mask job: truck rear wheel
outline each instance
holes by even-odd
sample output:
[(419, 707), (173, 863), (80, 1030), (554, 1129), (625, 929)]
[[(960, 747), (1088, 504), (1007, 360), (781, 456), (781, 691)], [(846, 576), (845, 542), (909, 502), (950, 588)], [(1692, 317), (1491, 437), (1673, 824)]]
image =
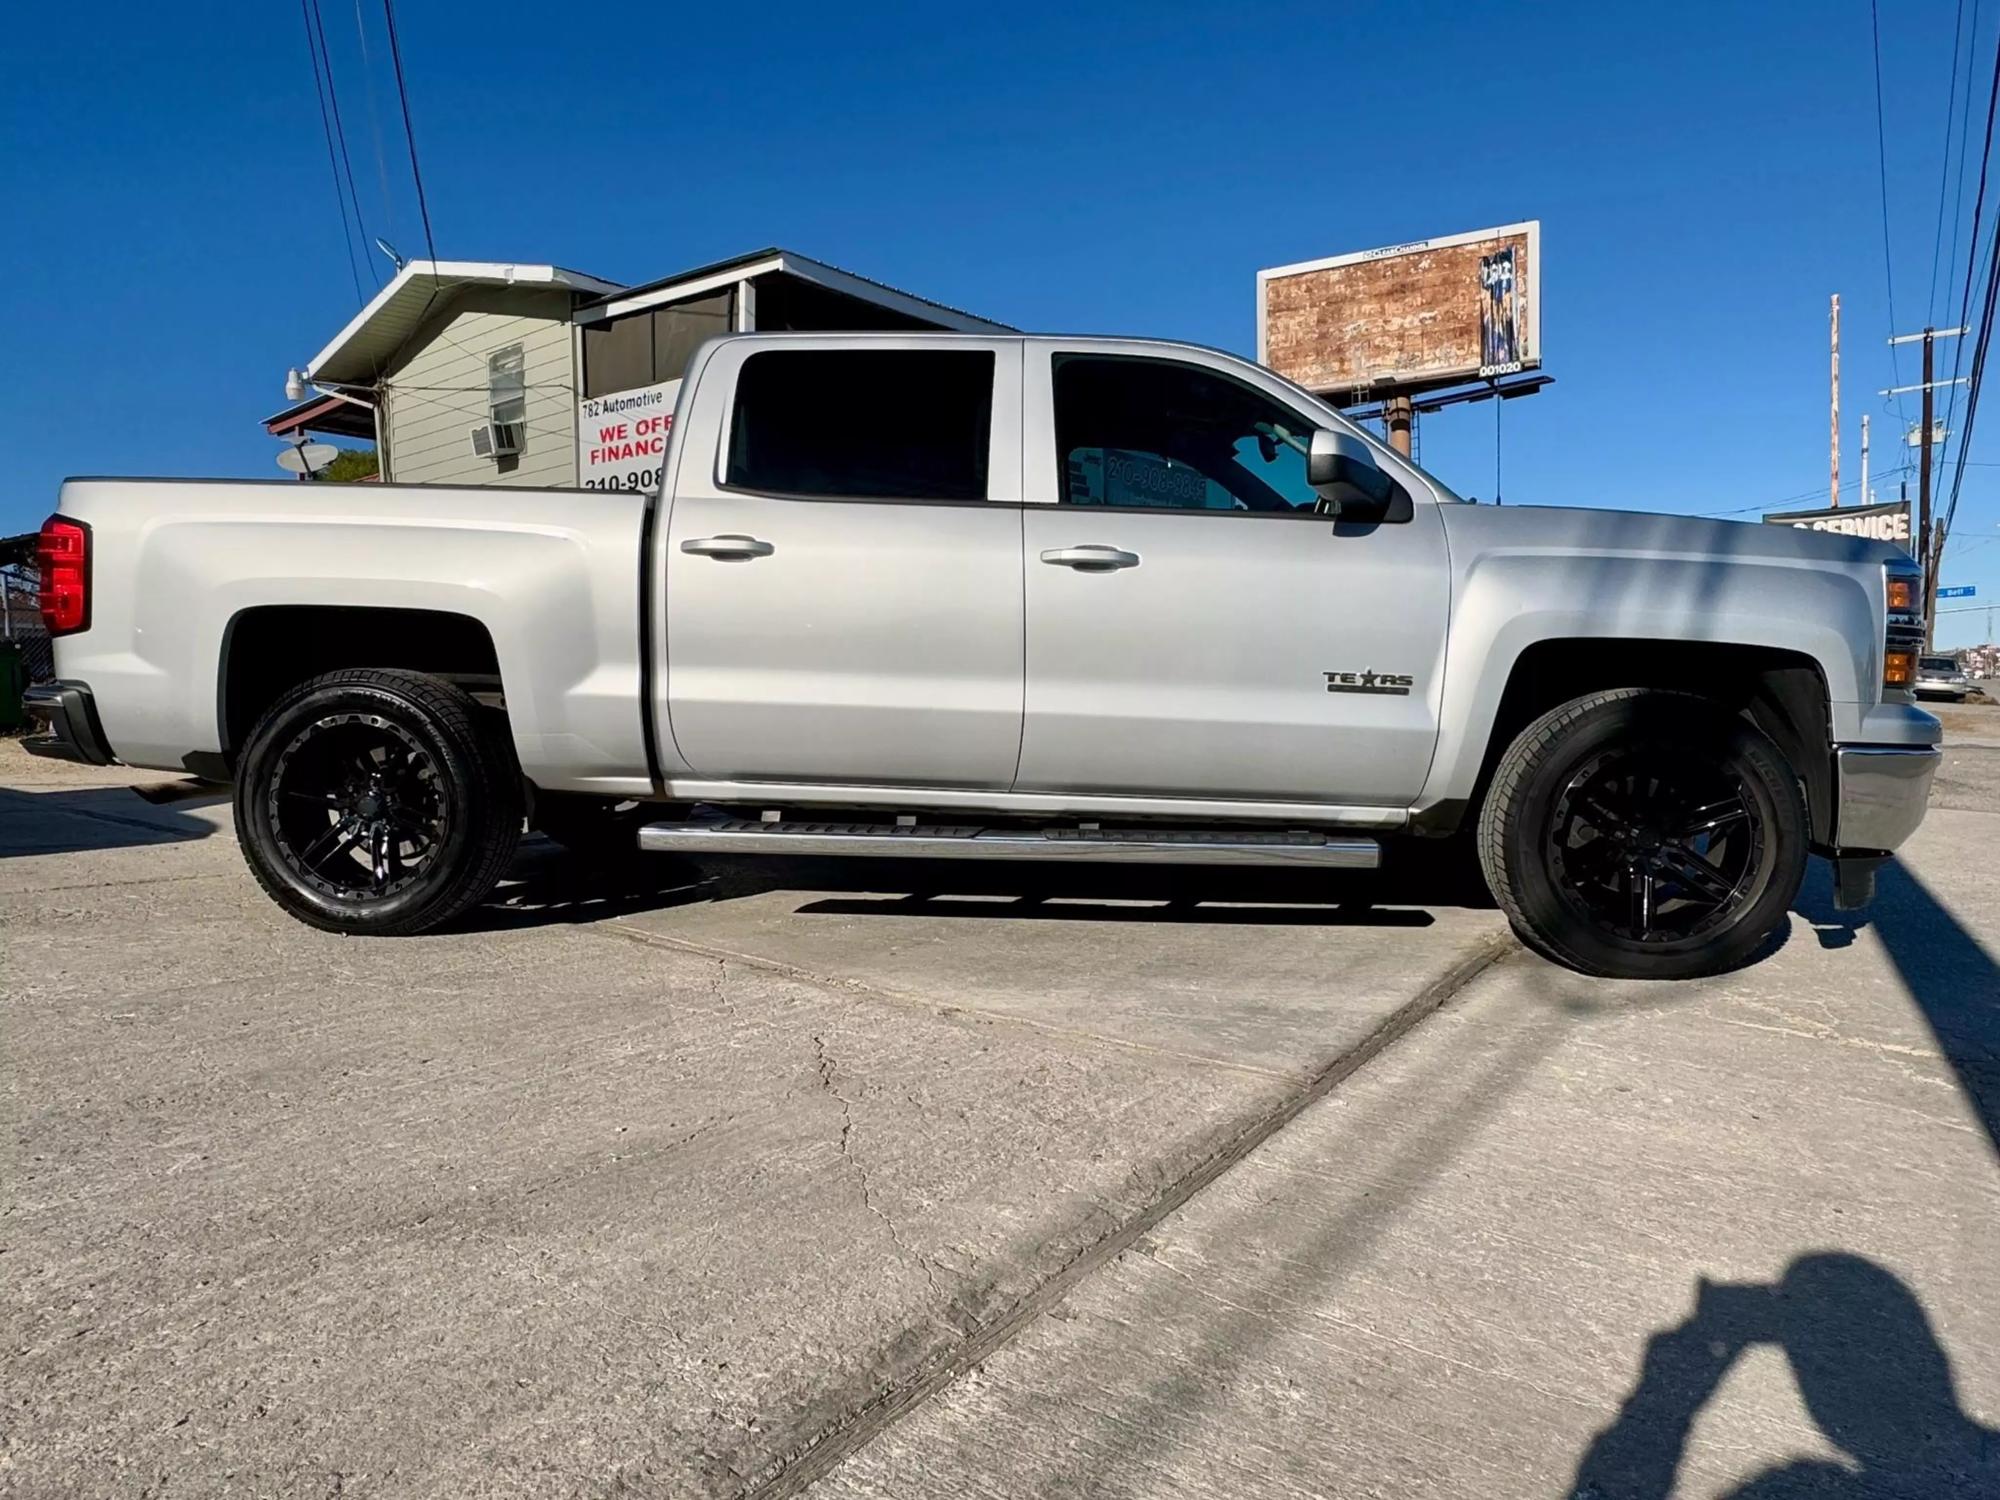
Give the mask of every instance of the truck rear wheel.
[(481, 724), (479, 707), (464, 691), (439, 679), (400, 669), (351, 669), (315, 677), (287, 692), (263, 715), (249, 736), (236, 780), (235, 811), (240, 840), (252, 872), (269, 895), (292, 915), (318, 928), (353, 934), (408, 935), (446, 923), (483, 899), (504, 872), (519, 837), (522, 814), (519, 776), (505, 741)]
[(1545, 714), (1521, 732), (1500, 760), (1479, 820), (1479, 856), (1490, 890), (1524, 941), (1546, 957), (1587, 974), (1632, 978), (1689, 978), (1725, 971), (1746, 961), (1775, 929), (1801, 885), (1807, 853), (1808, 825), (1798, 778), (1768, 737), (1747, 721), (1697, 694), (1624, 688), (1578, 698)]

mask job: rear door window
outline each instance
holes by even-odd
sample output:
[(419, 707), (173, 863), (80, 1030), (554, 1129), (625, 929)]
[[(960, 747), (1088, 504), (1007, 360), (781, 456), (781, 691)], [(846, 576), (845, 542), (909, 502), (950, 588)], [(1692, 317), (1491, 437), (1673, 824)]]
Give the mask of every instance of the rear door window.
[(991, 350), (953, 349), (828, 349), (766, 350), (746, 357), (736, 380), (724, 482), (731, 487), (804, 498), (972, 501), (987, 499), (989, 446), (996, 360)]

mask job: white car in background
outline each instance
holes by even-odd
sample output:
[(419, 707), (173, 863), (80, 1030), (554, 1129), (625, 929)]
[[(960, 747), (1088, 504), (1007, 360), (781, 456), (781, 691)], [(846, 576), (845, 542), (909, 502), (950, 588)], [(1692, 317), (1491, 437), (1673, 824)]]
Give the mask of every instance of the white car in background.
[(1964, 701), (1972, 685), (1956, 658), (1950, 656), (1926, 655), (1920, 658), (1913, 692), (1920, 698), (1946, 698), (1956, 701)]

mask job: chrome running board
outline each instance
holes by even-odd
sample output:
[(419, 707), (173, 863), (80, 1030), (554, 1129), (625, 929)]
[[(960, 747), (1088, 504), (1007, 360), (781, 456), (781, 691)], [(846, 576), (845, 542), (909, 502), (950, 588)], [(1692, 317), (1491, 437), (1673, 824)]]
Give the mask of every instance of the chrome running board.
[(1296, 865), (1365, 870), (1379, 867), (1382, 849), (1376, 839), (1303, 831), (1128, 829), (1104, 830), (1095, 828), (997, 829), (976, 825), (891, 825), (810, 821), (729, 820), (650, 823), (639, 830), (639, 848), (647, 851), (737, 855), (860, 856), (1274, 866)]

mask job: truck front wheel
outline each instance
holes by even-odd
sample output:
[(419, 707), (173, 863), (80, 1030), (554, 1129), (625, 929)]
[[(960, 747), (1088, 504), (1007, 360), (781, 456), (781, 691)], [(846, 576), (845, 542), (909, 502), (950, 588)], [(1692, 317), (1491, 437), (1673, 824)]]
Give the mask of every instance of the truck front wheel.
[(288, 691), (263, 715), (248, 738), (236, 779), (235, 811), (240, 843), (254, 876), (280, 907), (313, 926), (349, 934), (404, 935), (422, 932), (454, 919), (485, 896), (503, 873), (518, 841), (522, 814), (519, 775), (506, 742), (481, 723), (478, 705), (458, 687), (427, 675), (396, 669), (352, 669), (318, 676)]
[(1552, 710), (1524, 729), (1502, 756), (1480, 815), (1478, 849), (1489, 888), (1523, 940), (1545, 956), (1587, 974), (1631, 978), (1687, 978), (1721, 972), (1746, 962), (1782, 920), (1802, 881), (1808, 842), (1806, 809), (1796, 775), (1767, 736), (1746, 720), (1697, 695), (1652, 689), (1623, 689), (1584, 696)]

